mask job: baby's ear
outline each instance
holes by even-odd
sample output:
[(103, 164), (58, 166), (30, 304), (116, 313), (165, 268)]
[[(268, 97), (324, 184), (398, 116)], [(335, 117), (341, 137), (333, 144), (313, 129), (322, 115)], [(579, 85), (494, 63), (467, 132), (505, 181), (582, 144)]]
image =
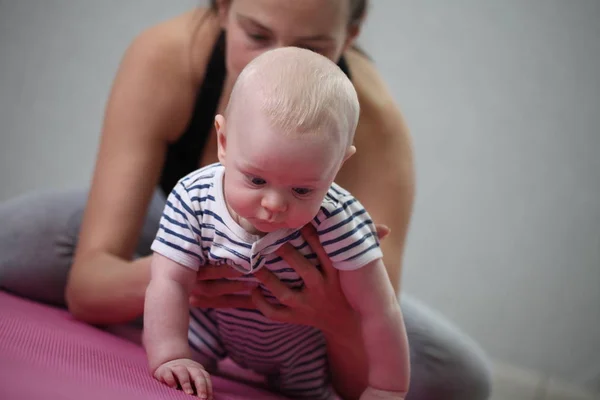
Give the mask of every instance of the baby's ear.
[(226, 122), (225, 117), (219, 114), (215, 118), (215, 128), (217, 133), (218, 145), (218, 157), (220, 164), (224, 164), (225, 160), (226, 150)]
[(347, 161), (350, 157), (356, 153), (356, 149), (355, 146), (351, 145), (352, 146), (349, 146), (344, 157), (343, 162)]

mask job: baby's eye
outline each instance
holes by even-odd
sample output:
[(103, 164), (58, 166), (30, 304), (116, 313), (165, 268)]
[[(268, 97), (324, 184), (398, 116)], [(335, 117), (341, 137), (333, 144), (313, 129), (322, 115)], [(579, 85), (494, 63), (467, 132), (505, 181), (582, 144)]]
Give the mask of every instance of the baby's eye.
[(293, 191), (297, 194), (301, 196), (305, 196), (311, 193), (312, 191), (311, 189), (305, 188), (294, 188)]
[(252, 177), (251, 180), (252, 184), (257, 186), (261, 186), (267, 183), (266, 182), (264, 179), (256, 177)]

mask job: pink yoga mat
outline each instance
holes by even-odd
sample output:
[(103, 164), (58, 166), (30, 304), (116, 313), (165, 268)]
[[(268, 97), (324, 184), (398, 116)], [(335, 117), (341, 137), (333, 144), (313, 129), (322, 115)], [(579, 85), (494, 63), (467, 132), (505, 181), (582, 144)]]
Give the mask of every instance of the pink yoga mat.
[[(68, 312), (22, 299), (0, 291), (0, 400), (172, 400), (190, 400), (195, 398), (160, 384), (149, 375), (144, 351), (140, 346), (96, 328), (74, 320)], [(262, 390), (218, 377), (213, 377), (216, 400), (238, 400), (246, 399), (279, 400), (283, 398)]]

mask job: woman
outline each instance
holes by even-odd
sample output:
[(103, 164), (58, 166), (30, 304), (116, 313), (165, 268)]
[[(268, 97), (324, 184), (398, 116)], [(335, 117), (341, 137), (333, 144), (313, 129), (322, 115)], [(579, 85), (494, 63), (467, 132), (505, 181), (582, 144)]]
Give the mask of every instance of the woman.
[[(382, 245), (390, 279), (399, 291), (403, 249), (412, 207), (414, 187), (411, 143), (402, 116), (370, 61), (352, 46), (360, 31), (367, 5), (365, 0), (213, 0), (210, 9), (195, 10), (146, 30), (132, 42), (121, 63), (109, 100), (90, 193), (57, 193), (16, 199), (1, 205), (0, 260), (1, 286), (20, 295), (55, 304), (66, 304), (76, 317), (91, 324), (109, 325), (131, 321), (142, 314), (144, 292), (149, 280), (149, 250), (164, 203), (164, 197), (179, 178), (194, 169), (217, 161), (213, 115), (223, 112), (236, 76), (252, 58), (273, 47), (294, 46), (309, 48), (335, 61), (349, 74), (357, 90), (362, 110), (355, 141), (358, 152), (343, 168), (336, 181), (360, 200), (377, 223), (384, 223), (392, 229)], [(265, 304), (252, 304), (249, 298), (232, 295), (240, 290), (239, 284), (219, 281), (229, 270), (200, 276), (191, 304), (207, 307), (257, 307), (270, 318), (315, 326), (325, 332), (334, 385), (343, 398), (357, 399), (366, 386), (366, 370), (358, 325), (334, 277), (325, 277), (290, 248), (282, 254), (292, 267), (317, 276), (322, 284), (293, 293), (273, 277), (264, 273), (261, 279), (275, 292), (287, 297), (286, 308), (276, 309)], [(489, 392), (488, 369), (476, 346), (415, 302), (404, 300), (402, 305), (411, 348), (411, 387), (408, 399), (486, 399)]]

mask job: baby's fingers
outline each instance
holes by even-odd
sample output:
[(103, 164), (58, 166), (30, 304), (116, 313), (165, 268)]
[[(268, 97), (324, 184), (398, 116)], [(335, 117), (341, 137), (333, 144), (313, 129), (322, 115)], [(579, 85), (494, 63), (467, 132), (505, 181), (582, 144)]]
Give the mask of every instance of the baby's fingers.
[(188, 370), (185, 366), (173, 366), (173, 372), (182, 390), (187, 394), (194, 395), (194, 389), (190, 380), (190, 374)]
[(202, 399), (206, 399), (209, 400), (213, 399), (213, 391), (211, 379), (209, 373), (203, 369), (197, 368), (199, 369), (194, 368), (190, 370), (190, 374), (193, 379), (196, 390), (197, 396)]
[(160, 382), (162, 382), (168, 386), (174, 389), (177, 389), (178, 385), (177, 379), (176, 378), (170, 369), (166, 368), (160, 370), (160, 372), (155, 375), (156, 379)]

